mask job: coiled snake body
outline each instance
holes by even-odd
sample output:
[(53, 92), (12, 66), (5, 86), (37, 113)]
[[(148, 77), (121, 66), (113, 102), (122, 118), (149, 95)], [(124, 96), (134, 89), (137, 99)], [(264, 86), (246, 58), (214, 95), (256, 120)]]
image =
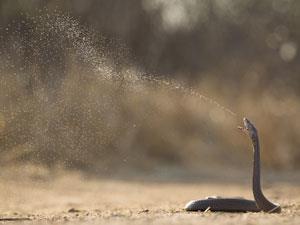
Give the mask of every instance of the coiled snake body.
[(186, 204), (185, 209), (188, 211), (204, 211), (209, 209), (211, 211), (216, 211), (239, 212), (256, 212), (263, 211), (269, 213), (281, 213), (281, 208), (279, 204), (270, 202), (264, 195), (261, 188), (260, 179), (260, 150), (258, 134), (256, 129), (252, 123), (248, 119), (244, 118), (243, 120), (244, 124), (244, 128), (239, 128), (247, 132), (252, 142), (254, 155), (253, 170), (252, 190), (255, 200), (249, 200), (241, 198), (232, 198), (210, 197), (205, 198), (207, 199), (197, 200), (193, 200)]

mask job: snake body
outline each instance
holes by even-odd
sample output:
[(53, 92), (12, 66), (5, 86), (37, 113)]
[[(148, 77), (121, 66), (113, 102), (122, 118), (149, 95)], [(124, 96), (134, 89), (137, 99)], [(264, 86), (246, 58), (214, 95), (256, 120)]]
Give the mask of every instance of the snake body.
[(252, 123), (246, 118), (243, 119), (244, 127), (239, 129), (245, 130), (249, 136), (252, 142), (254, 155), (253, 166), (252, 190), (253, 192), (254, 200), (249, 200), (242, 198), (232, 198), (210, 197), (205, 198), (207, 199), (197, 200), (193, 200), (187, 203), (185, 207), (186, 211), (204, 211), (208, 210), (213, 211), (238, 212), (256, 212), (263, 211), (269, 213), (281, 213), (281, 208), (279, 204), (270, 202), (264, 195), (261, 188), (260, 179), (260, 147), (259, 142), (258, 133), (256, 129)]

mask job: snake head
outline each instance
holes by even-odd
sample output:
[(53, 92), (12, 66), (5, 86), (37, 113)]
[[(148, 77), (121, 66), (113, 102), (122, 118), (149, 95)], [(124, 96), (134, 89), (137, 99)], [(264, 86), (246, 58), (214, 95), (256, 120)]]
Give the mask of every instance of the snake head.
[(249, 135), (249, 136), (252, 140), (257, 138), (257, 131), (255, 127), (247, 118), (243, 118), (244, 127), (239, 127), (239, 129), (240, 129)]

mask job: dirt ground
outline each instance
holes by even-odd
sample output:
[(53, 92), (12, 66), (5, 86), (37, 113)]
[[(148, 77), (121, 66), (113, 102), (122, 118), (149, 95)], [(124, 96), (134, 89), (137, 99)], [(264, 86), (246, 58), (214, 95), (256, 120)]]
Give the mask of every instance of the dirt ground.
[(274, 176), (264, 183), (265, 194), (273, 201), (278, 202), (282, 205), (283, 210), (281, 214), (251, 213), (226, 213), (204, 212), (190, 213), (182, 210), (187, 201), (211, 195), (234, 196), (242, 196), (246, 198), (252, 198), (248, 177), (239, 176), (238, 180), (214, 179), (207, 178), (195, 180), (191, 177), (175, 177), (168, 178), (153, 176), (140, 176), (133, 178), (123, 176), (118, 178), (92, 177), (73, 172), (65, 172), (54, 175), (43, 170), (29, 174), (22, 170), (16, 173), (12, 171), (6, 172), (1, 171), (0, 198), (0, 218), (25, 218), (30, 220), (10, 221), (4, 221), (0, 223), (19, 224), (115, 224), (119, 225), (128, 224), (236, 224), (275, 224), (296, 225), (300, 224), (300, 200), (299, 175), (295, 173), (287, 173)]

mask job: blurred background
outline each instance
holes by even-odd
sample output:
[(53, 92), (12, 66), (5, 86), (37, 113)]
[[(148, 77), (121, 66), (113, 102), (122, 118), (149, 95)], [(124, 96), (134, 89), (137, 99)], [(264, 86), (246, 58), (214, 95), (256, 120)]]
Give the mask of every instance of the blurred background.
[(252, 160), (252, 153), (249, 139), (237, 129), (245, 115), (258, 127), (262, 146), (262, 157), (265, 168), (283, 170), (296, 170), (300, 168), (300, 100), (299, 50), (300, 34), (300, 2), (295, 0), (205, 0), (201, 1), (189, 0), (67, 0), (63, 1), (47, 0), (0, 0), (0, 161), (3, 166), (30, 164), (54, 168), (60, 167), (104, 174), (113, 174), (124, 171), (155, 171), (206, 170), (221, 168), (250, 168)]

